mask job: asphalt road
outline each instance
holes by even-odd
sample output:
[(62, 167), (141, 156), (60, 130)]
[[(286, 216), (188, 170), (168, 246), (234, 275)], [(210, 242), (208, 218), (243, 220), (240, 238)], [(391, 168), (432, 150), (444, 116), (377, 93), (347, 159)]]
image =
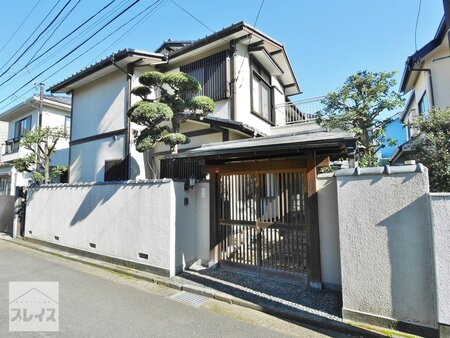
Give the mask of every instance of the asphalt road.
[[(209, 299), (200, 306), (189, 305), (169, 299), (178, 291), (114, 273), (22, 247), (0, 239), (0, 337), (34, 336), (101, 337), (154, 337), (278, 337), (289, 336), (310, 337), (343, 336), (336, 333), (307, 326), (300, 326), (251, 310)], [(60, 332), (9, 332), (8, 303), (8, 285), (9, 281), (59, 281), (59, 286)]]

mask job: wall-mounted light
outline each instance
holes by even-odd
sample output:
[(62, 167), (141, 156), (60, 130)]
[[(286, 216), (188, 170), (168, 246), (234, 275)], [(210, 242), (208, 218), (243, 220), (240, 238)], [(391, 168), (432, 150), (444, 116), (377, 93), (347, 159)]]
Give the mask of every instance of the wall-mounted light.
[(185, 181), (184, 188), (185, 192), (186, 191), (190, 189), (193, 189), (195, 187), (196, 179), (194, 177), (190, 177), (189, 179)]

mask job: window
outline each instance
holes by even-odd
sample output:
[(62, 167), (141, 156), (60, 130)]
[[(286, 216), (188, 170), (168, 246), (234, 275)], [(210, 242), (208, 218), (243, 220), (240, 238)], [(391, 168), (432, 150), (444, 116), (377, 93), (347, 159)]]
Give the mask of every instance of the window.
[(71, 126), (71, 117), (69, 116), (65, 116), (64, 127), (64, 128), (67, 132), (68, 133), (70, 134)]
[(252, 112), (258, 115), (271, 122), (273, 122), (272, 105), (271, 94), (270, 75), (265, 72), (262, 68), (256, 65), (252, 65)]
[(420, 116), (421, 115), (425, 114), (428, 110), (428, 101), (427, 94), (425, 91), (421, 98), (418, 104), (419, 112)]
[(10, 178), (8, 177), (0, 177), (0, 195), (10, 195)]
[[(186, 65), (180, 67), (180, 71), (190, 75), (199, 81), (202, 89), (199, 95), (205, 95), (210, 97), (215, 101), (216, 101), (228, 98), (227, 69), (227, 51), (223, 51)], [(186, 99), (192, 98), (195, 94), (187, 95)]]
[(26, 132), (31, 130), (31, 116), (27, 116), (29, 117), (20, 120), (15, 123), (15, 130), (14, 137), (17, 138), (21, 138), (25, 133)]
[(116, 159), (118, 160), (106, 160), (105, 163), (105, 168), (104, 181), (119, 181), (126, 180), (125, 175), (126, 177), (126, 161), (121, 159)]

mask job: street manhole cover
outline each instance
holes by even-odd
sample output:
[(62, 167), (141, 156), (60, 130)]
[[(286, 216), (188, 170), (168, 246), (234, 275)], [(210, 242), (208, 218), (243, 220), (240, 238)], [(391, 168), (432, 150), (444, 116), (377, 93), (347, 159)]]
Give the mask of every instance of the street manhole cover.
[(188, 292), (183, 291), (178, 293), (171, 297), (170, 298), (176, 301), (195, 306), (199, 306), (203, 304), (208, 298), (207, 297)]

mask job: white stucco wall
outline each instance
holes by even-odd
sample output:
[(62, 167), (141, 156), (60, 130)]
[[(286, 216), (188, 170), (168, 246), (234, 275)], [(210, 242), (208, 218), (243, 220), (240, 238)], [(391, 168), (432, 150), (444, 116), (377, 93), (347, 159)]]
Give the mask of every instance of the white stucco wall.
[[(197, 260), (204, 264), (209, 263), (209, 246), (210, 240), (209, 236), (210, 232), (209, 227), (209, 182), (197, 183), (194, 188), (184, 192), (184, 182), (174, 182), (176, 198), (176, 250), (175, 259), (176, 271), (179, 272)], [(185, 205), (184, 198), (187, 198), (188, 204)]]
[(90, 182), (94, 181), (103, 183), (105, 171), (104, 165), (106, 160), (123, 159), (125, 146), (125, 136), (123, 135), (115, 137), (110, 137), (80, 144), (72, 145), (71, 150), (71, 155), (70, 174), (69, 176), (70, 182)]
[(450, 61), (448, 58), (434, 61), (432, 60), (448, 56), (449, 52), (448, 39), (444, 38), (440, 48), (438, 48), (427, 58), (425, 64), (424, 62), (423, 68), (427, 68), (431, 69), (432, 75), (432, 82), (434, 97), (434, 101), (435, 106), (440, 107), (446, 107), (450, 106), (450, 97), (449, 93), (450, 83), (450, 78), (448, 74), (450, 74)]
[(239, 75), (236, 85), (236, 101), (235, 120), (246, 124), (266, 134), (270, 134), (270, 129), (271, 125), (251, 112), (251, 80), (250, 63), (247, 51), (247, 46), (240, 43), (236, 47), (236, 52), (235, 63), (236, 71)]
[[(209, 182), (197, 183), (194, 188), (184, 192), (184, 182), (175, 182), (166, 179), (150, 181), (132, 181), (116, 183), (59, 184), (30, 189), (26, 218), (26, 237), (32, 238), (73, 248), (144, 264), (167, 271), (172, 276), (196, 261), (207, 264), (209, 260)], [(139, 253), (148, 254), (148, 259), (139, 258)], [(97, 248), (91, 248), (90, 243), (94, 243)], [(185, 198), (189, 199), (186, 206), (184, 202)], [(64, 208), (60, 205), (64, 200)]]
[(339, 289), (342, 283), (341, 278), (340, 252), (339, 243), (339, 231), (337, 197), (336, 178), (331, 174), (320, 174), (317, 179), (318, 197), (319, 228), (320, 238), (321, 273), (323, 285), (330, 288)]
[(344, 318), (351, 318), (346, 314), (346, 310), (356, 313), (368, 314), (373, 316), (407, 322), (429, 327), (435, 327), (435, 306), (433, 290), (434, 286), (431, 246), (431, 233), (428, 210), (428, 175), (426, 169), (420, 166), (390, 167), (391, 174), (383, 174), (383, 168), (354, 169), (345, 169), (336, 172), (338, 208)]
[(450, 193), (432, 193), (430, 196), (430, 206), (433, 235), (434, 260), (436, 279), (436, 289), (438, 316), (438, 323), (446, 325), (450, 325), (450, 238)]
[[(61, 245), (144, 264), (164, 270), (174, 276), (175, 270), (175, 191), (173, 182), (169, 180), (159, 180), (152, 183), (122, 184), (87, 184), (74, 186), (66, 185), (55, 185), (31, 190), (28, 199), (26, 222), (26, 237), (33, 238)], [(148, 254), (148, 259), (139, 258), (139, 253)], [(95, 243), (97, 248), (92, 248), (89, 243)], [(54, 236), (60, 236), (58, 241)]]
[(126, 127), (126, 109), (125, 90), (127, 82), (126, 75), (122, 72), (118, 70), (114, 72), (74, 90), (73, 101), (72, 140), (77, 140), (83, 138), (108, 132), (122, 129)]

